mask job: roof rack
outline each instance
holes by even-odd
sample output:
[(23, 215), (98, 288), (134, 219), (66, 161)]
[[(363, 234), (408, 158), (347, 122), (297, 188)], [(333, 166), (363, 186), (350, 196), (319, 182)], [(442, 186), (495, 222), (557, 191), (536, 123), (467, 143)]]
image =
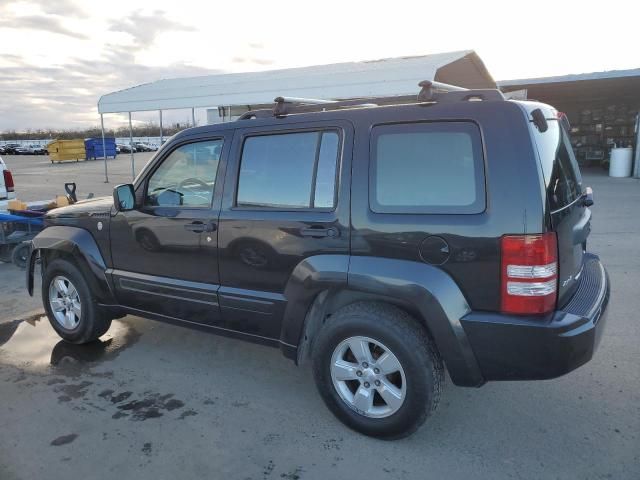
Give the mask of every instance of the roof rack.
[(290, 113), (302, 113), (331, 110), (348, 107), (368, 107), (377, 106), (377, 104), (368, 102), (367, 100), (360, 99), (340, 100), (342, 101), (332, 100), (327, 100), (311, 99), (292, 97), (283, 97), (281, 96), (274, 99), (275, 104), (273, 111), (273, 115), (277, 117), (285, 116)]
[[(388, 102), (389, 98), (367, 98), (344, 100), (329, 100), (279, 96), (274, 99), (274, 109), (267, 109), (251, 110), (241, 115), (237, 120), (264, 118), (274, 117), (281, 118), (293, 113), (306, 113), (333, 110), (351, 107), (372, 107), (379, 106), (379, 102)], [(461, 87), (433, 81), (426, 80), (419, 83), (421, 89), (417, 97), (417, 103), (427, 102), (450, 103), (466, 101), (505, 101), (504, 95), (498, 89), (468, 89)]]

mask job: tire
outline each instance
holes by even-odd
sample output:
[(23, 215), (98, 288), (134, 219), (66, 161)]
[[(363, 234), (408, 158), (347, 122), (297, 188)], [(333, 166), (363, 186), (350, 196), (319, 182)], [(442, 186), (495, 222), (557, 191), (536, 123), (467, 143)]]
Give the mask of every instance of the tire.
[[(388, 304), (359, 302), (344, 307), (330, 317), (317, 335), (312, 348), (313, 373), (317, 388), (326, 405), (338, 419), (351, 428), (366, 435), (389, 440), (405, 437), (416, 431), (437, 407), (444, 381), (444, 370), (440, 356), (424, 328), (406, 312)], [(358, 346), (367, 345), (372, 363), (366, 369), (353, 353), (352, 345)], [(364, 404), (355, 399), (372, 398), (372, 403), (364, 402), (368, 411), (358, 408)], [(338, 362), (347, 365), (347, 369), (336, 371), (333, 365)], [(390, 369), (389, 359), (397, 360)], [(343, 375), (350, 379), (345, 381), (339, 379)], [(362, 349), (359, 356), (367, 355)], [(394, 370), (389, 376), (383, 373)]]
[(13, 263), (17, 266), (22, 269), (26, 268), (29, 257), (31, 250), (30, 243), (20, 243), (14, 247), (11, 255), (11, 259)]
[[(107, 332), (111, 324), (111, 320), (97, 304), (80, 270), (70, 261), (63, 259), (57, 259), (48, 264), (43, 275), (42, 288), (42, 298), (46, 313), (52, 326), (61, 338), (69, 342), (77, 344), (87, 343), (95, 340)], [(68, 301), (68, 308), (55, 312), (49, 296), (53, 294), (52, 290), (60, 290), (53, 284), (58, 281), (69, 282), (65, 286), (69, 294)], [(53, 303), (59, 308), (66, 301), (58, 295)], [(63, 315), (64, 320), (60, 321), (60, 315), (56, 316), (56, 313), (68, 312), (70, 308), (74, 315)], [(73, 290), (77, 291), (77, 296), (73, 294)], [(79, 303), (80, 309), (75, 309)], [(80, 316), (76, 315), (79, 310)], [(70, 284), (74, 289), (69, 288)]]

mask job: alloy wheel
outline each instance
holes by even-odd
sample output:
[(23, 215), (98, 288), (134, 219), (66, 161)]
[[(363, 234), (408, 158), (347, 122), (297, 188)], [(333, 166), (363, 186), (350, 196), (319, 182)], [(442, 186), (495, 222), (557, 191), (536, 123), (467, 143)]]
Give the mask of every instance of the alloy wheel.
[(333, 384), (340, 397), (351, 409), (364, 416), (372, 418), (382, 418), (390, 416), (397, 412), (404, 402), (406, 395), (406, 380), (403, 368), (398, 359), (392, 351), (377, 340), (362, 336), (346, 338), (336, 347), (332, 355), (330, 371)]
[(55, 319), (59, 325), (68, 330), (72, 330), (77, 327), (81, 319), (82, 310), (81, 301), (77, 289), (69, 279), (63, 276), (56, 276), (51, 282), (49, 286), (49, 305)]

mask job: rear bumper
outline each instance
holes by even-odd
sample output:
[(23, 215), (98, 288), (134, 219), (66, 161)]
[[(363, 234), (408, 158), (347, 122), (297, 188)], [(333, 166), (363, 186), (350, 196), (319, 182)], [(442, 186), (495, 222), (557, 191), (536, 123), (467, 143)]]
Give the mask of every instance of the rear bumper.
[(485, 380), (531, 380), (555, 378), (576, 369), (590, 360), (598, 346), (606, 320), (606, 312), (610, 294), (610, 285), (607, 273), (597, 256), (586, 253), (583, 275), (578, 289), (568, 304), (545, 319), (478, 312), (472, 312), (460, 320)]

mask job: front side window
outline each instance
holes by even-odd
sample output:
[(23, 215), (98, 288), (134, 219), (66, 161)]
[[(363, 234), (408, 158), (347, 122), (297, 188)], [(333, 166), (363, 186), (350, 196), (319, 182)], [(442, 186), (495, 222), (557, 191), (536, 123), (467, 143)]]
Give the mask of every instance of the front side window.
[(328, 209), (335, 207), (335, 192), (337, 164), (340, 140), (337, 131), (313, 131), (306, 132), (253, 136), (246, 139), (243, 146), (238, 183), (237, 206), (253, 206), (283, 209), (315, 208)]
[(218, 165), (222, 150), (223, 140), (220, 139), (187, 144), (179, 147), (170, 153), (149, 179), (144, 205), (166, 207), (207, 207), (211, 206)]
[(372, 132), (371, 143), (370, 186), (369, 192), (371, 209), (378, 213), (481, 213), (485, 208), (484, 173), (482, 151), (478, 127), (470, 122), (430, 122), (423, 123), (384, 125), (375, 127)]

